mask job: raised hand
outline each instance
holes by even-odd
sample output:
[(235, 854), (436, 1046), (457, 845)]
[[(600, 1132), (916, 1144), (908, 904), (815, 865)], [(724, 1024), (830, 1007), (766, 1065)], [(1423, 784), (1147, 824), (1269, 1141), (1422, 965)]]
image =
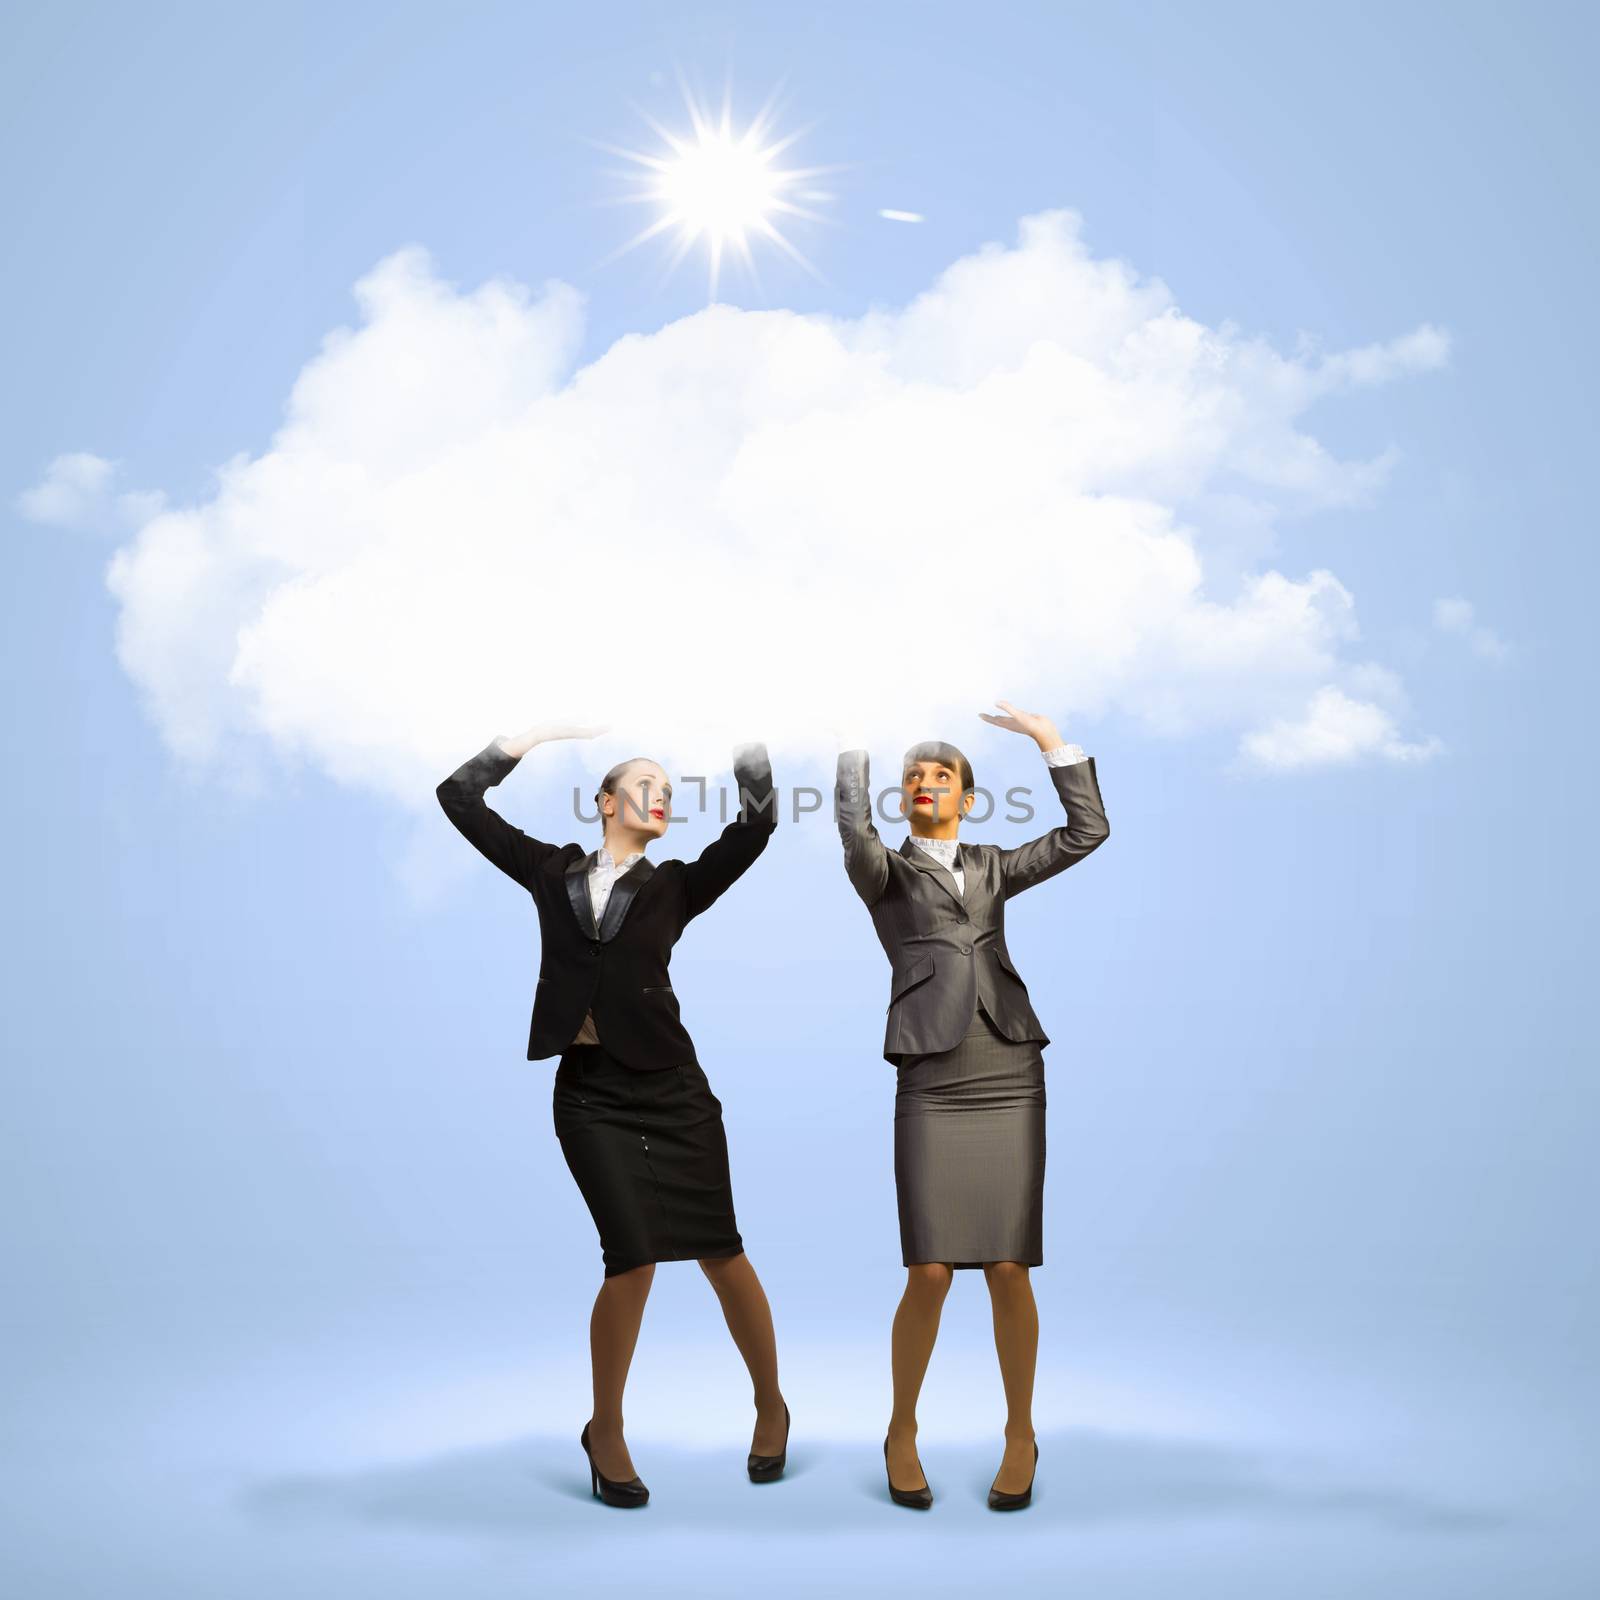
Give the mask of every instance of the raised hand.
[(594, 725), (555, 721), (535, 724), (512, 739), (501, 735), (497, 741), (507, 755), (520, 756), (538, 744), (564, 739), (589, 739), (609, 731), (609, 725)]
[(998, 716), (987, 712), (978, 712), (979, 717), (992, 725), (1033, 738), (1042, 750), (1053, 749), (1064, 742), (1052, 720), (1042, 714), (1022, 711), (1009, 702), (999, 699), (995, 703), (1007, 714)]

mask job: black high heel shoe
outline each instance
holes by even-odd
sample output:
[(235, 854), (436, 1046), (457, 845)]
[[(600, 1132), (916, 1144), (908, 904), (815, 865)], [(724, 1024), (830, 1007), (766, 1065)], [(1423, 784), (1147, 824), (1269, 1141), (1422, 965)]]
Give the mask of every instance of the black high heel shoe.
[(784, 1472), (790, 1426), (789, 1409), (785, 1401), (785, 1433), (783, 1447), (777, 1455), (767, 1456), (751, 1452), (747, 1459), (748, 1474), (752, 1482), (765, 1482), (777, 1480)]
[[(1021, 1492), (1013, 1493), (999, 1491), (991, 1486), (988, 1495), (988, 1507), (993, 1510), (1007, 1511), (1024, 1508), (1030, 1504), (1034, 1476), (1030, 1476), (1029, 1484)], [(1036, 1440), (1034, 1446), (1035, 1476), (1039, 1452)]]
[(887, 1436), (884, 1442), (885, 1465), (890, 1497), (897, 1504), (916, 1509), (930, 1509), (933, 1499), (931, 1487), (926, 1484), (922, 1488), (915, 1490), (900, 1489), (894, 1485), (888, 1470), (888, 1441)]
[(589, 1444), (589, 1422), (585, 1426), (580, 1438), (580, 1443), (589, 1461), (591, 1473), (591, 1491), (609, 1505), (625, 1508), (642, 1507), (649, 1500), (649, 1490), (637, 1475), (628, 1481), (611, 1480), (602, 1475), (595, 1464)]

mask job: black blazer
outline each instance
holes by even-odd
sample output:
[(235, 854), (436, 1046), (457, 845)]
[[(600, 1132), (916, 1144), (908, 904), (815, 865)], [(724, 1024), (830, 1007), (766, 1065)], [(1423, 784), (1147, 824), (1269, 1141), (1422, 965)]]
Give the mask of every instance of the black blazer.
[(656, 865), (643, 857), (615, 880), (600, 927), (594, 921), (586, 877), (598, 854), (575, 843), (555, 845), (527, 836), (486, 804), (483, 791), (499, 782), (518, 764), (493, 741), (436, 787), (437, 798), (453, 825), (486, 857), (530, 892), (539, 918), (542, 950), (527, 1052), (529, 1061), (557, 1055), (571, 1042), (591, 1009), (603, 1047), (629, 1067), (647, 1071), (698, 1062), (668, 976), (671, 950), (690, 919), (706, 909), (741, 876), (765, 848), (778, 820), (771, 770), (764, 744), (741, 745), (735, 752), (734, 770), (740, 784), (741, 812), (694, 861), (667, 859)]

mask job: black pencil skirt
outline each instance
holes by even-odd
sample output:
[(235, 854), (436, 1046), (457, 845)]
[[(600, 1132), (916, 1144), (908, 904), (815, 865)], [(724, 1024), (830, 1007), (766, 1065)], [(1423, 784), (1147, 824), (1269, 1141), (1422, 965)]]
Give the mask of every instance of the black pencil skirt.
[(601, 1244), (606, 1278), (651, 1262), (733, 1256), (744, 1249), (735, 1217), (721, 1104), (697, 1063), (644, 1072), (625, 1066), (599, 1045), (568, 1045), (555, 1072), (552, 1106), (555, 1129), (568, 1165), (593, 1218)]

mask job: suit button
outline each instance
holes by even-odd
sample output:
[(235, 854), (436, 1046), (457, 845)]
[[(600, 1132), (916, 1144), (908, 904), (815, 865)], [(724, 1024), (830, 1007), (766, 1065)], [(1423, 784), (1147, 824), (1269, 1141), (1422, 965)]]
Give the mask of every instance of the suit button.
[(969, 919), (967, 914), (965, 912), (958, 914), (958, 922), (962, 923), (966, 923)]
[(971, 947), (968, 945), (961, 945), (961, 953), (966, 954), (971, 953)]
[(598, 952), (600, 948), (600, 945), (598, 941), (591, 941), (590, 946), (592, 952)]

